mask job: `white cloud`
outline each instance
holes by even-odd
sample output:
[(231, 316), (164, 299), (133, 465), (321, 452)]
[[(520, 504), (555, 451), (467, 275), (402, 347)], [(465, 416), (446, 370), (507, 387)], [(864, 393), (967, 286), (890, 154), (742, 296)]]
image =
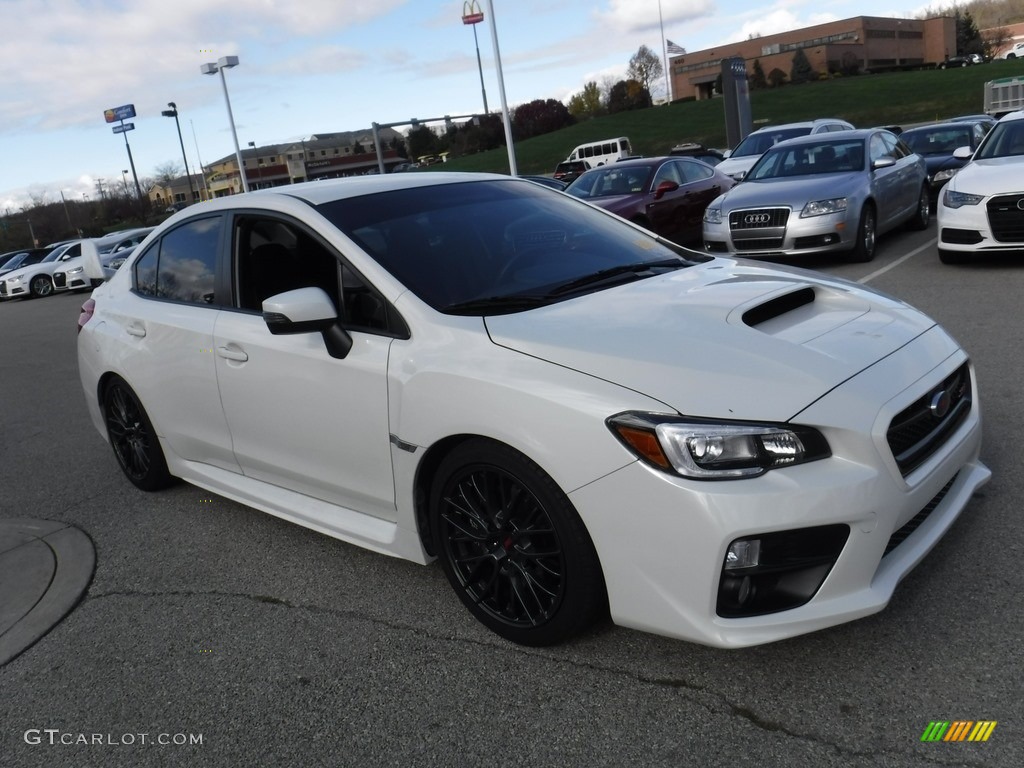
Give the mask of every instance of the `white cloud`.
[[(606, 7), (595, 11), (595, 15), (606, 27), (623, 32), (631, 32), (657, 30), (659, 25), (658, 3), (647, 0), (608, 0)], [(716, 4), (711, 0), (661, 0), (661, 18), (667, 29), (670, 25), (694, 20), (714, 13)]]

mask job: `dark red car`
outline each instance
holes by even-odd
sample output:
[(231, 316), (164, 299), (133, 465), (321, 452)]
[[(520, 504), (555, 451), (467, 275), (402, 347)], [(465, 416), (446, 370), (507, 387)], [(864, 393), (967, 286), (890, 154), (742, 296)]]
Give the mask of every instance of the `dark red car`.
[(703, 162), (685, 157), (657, 157), (625, 160), (587, 171), (565, 189), (566, 193), (600, 206), (628, 220), (635, 222), (676, 243), (683, 244), (701, 240), (703, 213), (711, 202), (734, 185), (733, 179)]

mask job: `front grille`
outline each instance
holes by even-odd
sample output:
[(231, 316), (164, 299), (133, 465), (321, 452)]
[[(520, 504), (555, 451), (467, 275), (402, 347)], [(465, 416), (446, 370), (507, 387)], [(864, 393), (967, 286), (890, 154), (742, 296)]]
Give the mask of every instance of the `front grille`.
[(785, 227), (787, 223), (790, 212), (789, 208), (766, 208), (764, 209), (741, 210), (731, 212), (729, 216), (730, 230), (743, 230)]
[(953, 374), (894, 417), (887, 432), (887, 440), (902, 475), (907, 476), (939, 450), (955, 429), (965, 420), (971, 409), (972, 397), (969, 367), (966, 362)]
[(899, 529), (892, 534), (883, 553), (883, 557), (889, 554), (901, 544), (923, 524), (928, 517), (939, 505), (954, 483), (959, 473), (957, 473), (928, 503), (921, 511)]
[(1005, 195), (992, 198), (987, 205), (989, 221), (994, 239), (1000, 242), (1024, 243), (1024, 194)]
[(733, 243), (737, 251), (779, 250), (783, 247), (784, 237), (776, 237), (774, 238), (762, 238), (740, 239), (734, 238)]
[(66, 287), (66, 274), (62, 272), (55, 272), (52, 277), (55, 288), (60, 289)]

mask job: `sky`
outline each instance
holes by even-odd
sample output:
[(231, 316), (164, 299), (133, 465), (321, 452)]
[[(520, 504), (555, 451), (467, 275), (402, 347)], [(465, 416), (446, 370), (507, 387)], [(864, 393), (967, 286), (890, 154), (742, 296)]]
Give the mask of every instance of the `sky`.
[[(231, 154), (234, 150), (220, 76), (201, 75), (200, 65), (234, 54), (241, 63), (225, 73), (240, 146), (289, 142), (317, 133), (368, 129), (371, 125), (483, 112), (483, 100), (472, 27), (462, 24), (463, 0), (0, 0), (0, 213), (17, 211), (34, 201), (96, 198), (98, 183), (134, 186), (125, 141), (127, 137), (138, 177), (154, 177), (156, 167), (183, 159), (173, 119), (160, 116), (170, 101), (177, 105), (190, 170)], [(924, 6), (907, 0), (760, 0), (495, 0), (491, 17), (486, 0), (476, 0), (487, 18), (476, 26), (487, 104), (492, 112), (502, 108), (493, 36), (496, 32), (508, 107), (547, 97), (566, 102), (588, 82), (623, 78), (630, 57), (644, 44), (662, 56), (659, 9), (666, 39), (691, 51), (804, 26), (861, 15), (912, 17)], [(118, 136), (104, 120), (105, 109), (134, 104), (134, 130)], [(663, 83), (654, 98), (664, 97)]]

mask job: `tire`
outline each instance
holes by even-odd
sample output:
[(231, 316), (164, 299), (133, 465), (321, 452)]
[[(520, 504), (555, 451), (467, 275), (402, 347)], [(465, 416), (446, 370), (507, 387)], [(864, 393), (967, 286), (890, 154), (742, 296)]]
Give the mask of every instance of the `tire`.
[(583, 631), (607, 612), (607, 598), (601, 569), (592, 541), (571, 503), (556, 483), (531, 460), (506, 445), (481, 438), (462, 443), (441, 461), (432, 485), (429, 502), (430, 521), (435, 548), (448, 580), (469, 611), (489, 629), (514, 643), (531, 646), (555, 645)]
[(52, 279), (46, 275), (37, 275), (30, 280), (30, 294), (32, 298), (40, 298), (52, 294), (54, 289)]
[(114, 378), (105, 386), (102, 402), (108, 437), (119, 465), (127, 478), (139, 489), (149, 492), (160, 490), (173, 484), (175, 479), (169, 472), (153, 426), (135, 393), (123, 379)]
[(864, 263), (872, 261), (875, 255), (877, 238), (876, 217), (875, 210), (869, 202), (862, 210), (858, 226), (856, 244), (849, 254), (848, 261), (856, 263)]
[(931, 218), (931, 198), (929, 186), (927, 183), (922, 186), (917, 208), (913, 216), (908, 223), (908, 228), (919, 231), (927, 229)]
[(941, 70), (945, 70), (947, 67), (946, 63), (941, 63), (939, 67)]
[(944, 264), (951, 265), (962, 264), (966, 262), (966, 257), (964, 253), (939, 248), (938, 253), (940, 261)]

